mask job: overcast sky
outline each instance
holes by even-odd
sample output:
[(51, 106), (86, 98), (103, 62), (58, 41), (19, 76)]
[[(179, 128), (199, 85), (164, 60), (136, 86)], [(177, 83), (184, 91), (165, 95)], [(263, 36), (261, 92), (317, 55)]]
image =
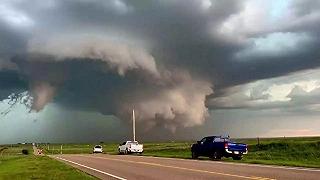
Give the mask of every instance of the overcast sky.
[(320, 1), (312, 0), (164, 0), (77, 0), (0, 0), (0, 100), (0, 143), (28, 141), (59, 142), (118, 141), (131, 138), (130, 111), (135, 108), (137, 115), (138, 140), (163, 140), (196, 139), (206, 135), (219, 134), (229, 134), (233, 137), (312, 136), (320, 135)]

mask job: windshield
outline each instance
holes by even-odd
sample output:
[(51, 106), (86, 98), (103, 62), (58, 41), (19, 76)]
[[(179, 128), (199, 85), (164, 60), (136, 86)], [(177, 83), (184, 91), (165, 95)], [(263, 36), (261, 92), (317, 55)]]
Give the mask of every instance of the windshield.
[(102, 147), (98, 145), (98, 146), (93, 147), (95, 148), (102, 148)]

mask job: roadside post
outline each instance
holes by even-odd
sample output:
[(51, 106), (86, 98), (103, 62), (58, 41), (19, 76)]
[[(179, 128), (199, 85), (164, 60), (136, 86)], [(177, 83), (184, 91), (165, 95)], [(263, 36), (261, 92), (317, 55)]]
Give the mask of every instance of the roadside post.
[(62, 154), (63, 145), (61, 144), (60, 150), (60, 154)]
[(133, 128), (133, 142), (134, 140), (135, 142), (136, 134), (135, 131), (136, 133), (135, 128), (135, 112), (133, 108), (132, 114)]

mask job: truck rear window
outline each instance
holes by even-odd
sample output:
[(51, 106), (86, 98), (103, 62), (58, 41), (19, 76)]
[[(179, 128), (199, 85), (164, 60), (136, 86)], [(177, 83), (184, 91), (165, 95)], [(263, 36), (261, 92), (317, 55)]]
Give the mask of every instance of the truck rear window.
[(128, 142), (128, 144), (138, 145), (138, 142)]
[(215, 137), (214, 142), (230, 142), (230, 139), (228, 138), (216, 138)]

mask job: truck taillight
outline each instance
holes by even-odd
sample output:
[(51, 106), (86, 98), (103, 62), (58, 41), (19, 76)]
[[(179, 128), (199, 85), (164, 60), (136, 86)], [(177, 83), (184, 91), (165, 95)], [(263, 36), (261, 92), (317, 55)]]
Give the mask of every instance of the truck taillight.
[(228, 143), (225, 143), (224, 145), (225, 149), (228, 149)]

